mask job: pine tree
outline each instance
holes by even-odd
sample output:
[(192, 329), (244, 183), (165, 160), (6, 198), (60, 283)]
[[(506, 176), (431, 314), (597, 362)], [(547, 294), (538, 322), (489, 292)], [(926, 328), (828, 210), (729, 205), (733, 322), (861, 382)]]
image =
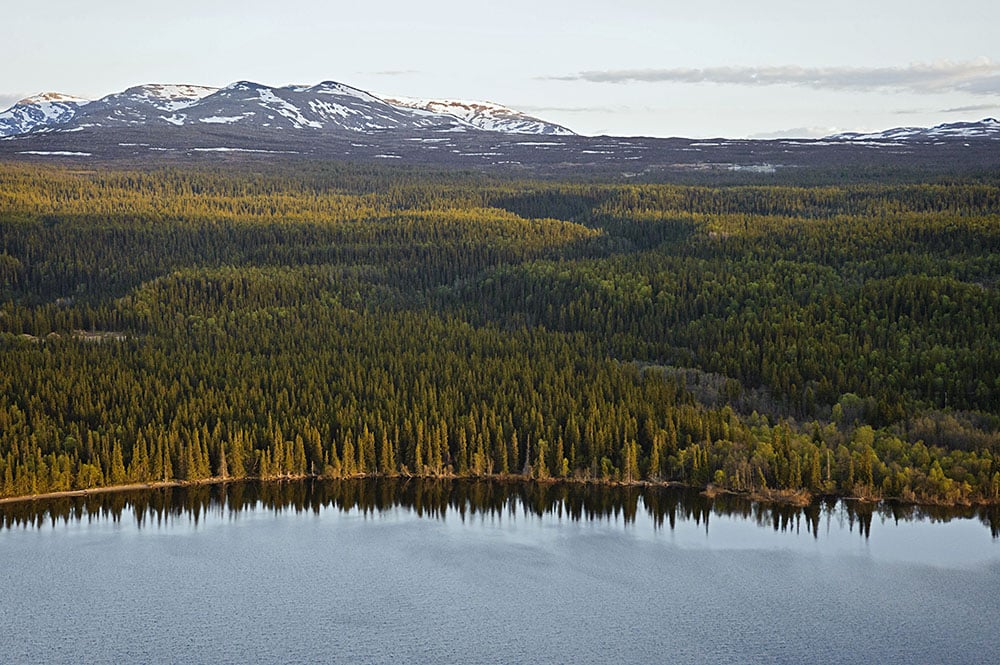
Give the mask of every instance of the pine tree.
[(349, 477), (355, 475), (356, 471), (355, 467), (356, 459), (355, 447), (353, 441), (353, 434), (351, 430), (348, 430), (344, 437), (343, 444), (343, 448), (341, 457), (342, 463), (342, 476)]
[(537, 452), (534, 466), (532, 470), (535, 477), (543, 480), (549, 478), (549, 470), (546, 463), (547, 443), (544, 439), (540, 439), (537, 444)]
[(125, 468), (122, 455), (122, 450), (120, 442), (116, 439), (112, 448), (112, 456), (110, 476), (110, 482), (114, 485), (120, 485), (125, 483), (128, 478)]
[(217, 469), (217, 477), (221, 478), (224, 480), (229, 478), (229, 471), (226, 458), (226, 447), (223, 442), (219, 447), (219, 459)]
[(384, 474), (393, 475), (396, 473), (396, 468), (394, 450), (390, 444), (385, 430), (382, 430), (380, 436), (380, 472)]

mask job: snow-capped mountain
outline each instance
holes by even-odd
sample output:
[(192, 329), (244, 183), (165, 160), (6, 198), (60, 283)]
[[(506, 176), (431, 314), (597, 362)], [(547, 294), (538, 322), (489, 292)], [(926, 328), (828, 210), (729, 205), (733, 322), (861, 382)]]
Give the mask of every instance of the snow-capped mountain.
[(542, 120), (501, 105), (484, 101), (468, 101), (437, 99), (421, 99), (401, 97), (391, 97), (384, 100), (395, 106), (425, 110), (436, 113), (444, 113), (453, 115), (483, 130), (519, 134), (559, 135), (563, 136), (574, 135), (572, 131), (562, 126)]
[(347, 85), (330, 81), (311, 86), (271, 87), (248, 81), (240, 81), (220, 89), (201, 86), (152, 84), (138, 86), (91, 101), (51, 93), (23, 100), (0, 116), (0, 137), (43, 131), (75, 131), (85, 128), (160, 127), (200, 127), (226, 125), (258, 131), (301, 130), (349, 133), (486, 131), (525, 134), (573, 134), (567, 129), (495, 104), (472, 102), (439, 102), (413, 103), (383, 99)]
[(949, 139), (1000, 139), (1000, 121), (992, 118), (987, 118), (977, 122), (962, 122), (946, 123), (927, 128), (923, 127), (900, 127), (873, 133), (843, 133), (832, 136), (826, 140), (859, 141), (914, 142), (931, 142)]
[(87, 122), (98, 125), (109, 122), (114, 123), (141, 124), (153, 121), (163, 120), (163, 114), (171, 114), (195, 104), (204, 98), (217, 92), (217, 88), (189, 85), (148, 84), (130, 88), (120, 93), (115, 93), (104, 97), (78, 110), (77, 119), (87, 117)]
[(329, 81), (312, 86), (290, 86), (274, 88), (242, 80), (228, 86), (168, 119), (173, 124), (215, 124), (234, 125), (276, 130), (319, 130), (367, 133), (394, 130), (466, 131), (473, 127), (449, 114), (429, 113), (396, 107), (366, 92), (340, 83)]
[(24, 99), (18, 102), (14, 106), (0, 114), (0, 136), (5, 136), (26, 133), (39, 127), (56, 126), (67, 122), (75, 116), (81, 106), (91, 103), (88, 100), (64, 94), (48, 92)]

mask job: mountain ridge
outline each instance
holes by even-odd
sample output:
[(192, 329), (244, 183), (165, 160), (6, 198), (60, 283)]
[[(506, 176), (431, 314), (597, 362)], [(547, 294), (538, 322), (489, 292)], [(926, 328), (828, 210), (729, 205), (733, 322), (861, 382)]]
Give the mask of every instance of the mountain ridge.
[(976, 121), (960, 121), (940, 124), (929, 127), (909, 126), (892, 128), (876, 132), (844, 132), (825, 137), (825, 140), (864, 141), (884, 141), (909, 142), (921, 140), (932, 140), (946, 138), (977, 138), (1000, 139), (1000, 122), (994, 118), (989, 117)]
[[(342, 131), (365, 133), (390, 131), (445, 132), (483, 131), (492, 133), (555, 136), (575, 136), (573, 130), (491, 101), (379, 96), (331, 79), (312, 85), (270, 86), (243, 79), (220, 88), (191, 84), (146, 83), (92, 100), (57, 92), (45, 92), (22, 99), (0, 114), (0, 138), (45, 131), (75, 131), (89, 127), (153, 125), (223, 125), (252, 126), (258, 129)], [(938, 124), (930, 127), (906, 126), (871, 132), (843, 132), (816, 139), (786, 137), (777, 140), (819, 140), (861, 144), (875, 142), (912, 143), (959, 139), (1000, 139), (1000, 122), (991, 117), (976, 121), (962, 121)]]
[(247, 125), (262, 128), (359, 132), (400, 131), (483, 131), (516, 134), (573, 135), (570, 129), (491, 102), (434, 100), (422, 105), (380, 97), (346, 84), (330, 80), (313, 85), (293, 85), (274, 87), (242, 79), (221, 88), (184, 84), (153, 83), (136, 86), (91, 101), (50, 91), (21, 100), (0, 114), (0, 138), (40, 131), (143, 124), (183, 126), (194, 123)]
[(387, 97), (386, 100), (394, 105), (440, 113), (449, 113), (483, 129), (516, 133), (562, 136), (574, 135), (574, 132), (563, 126), (539, 120), (511, 108), (490, 101), (480, 101), (399, 97)]

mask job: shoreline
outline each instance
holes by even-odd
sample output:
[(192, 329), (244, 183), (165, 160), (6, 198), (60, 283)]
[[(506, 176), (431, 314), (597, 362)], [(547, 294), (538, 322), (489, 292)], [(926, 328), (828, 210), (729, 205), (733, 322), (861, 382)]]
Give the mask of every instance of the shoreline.
[[(113, 485), (74, 490), (65, 490), (46, 493), (0, 498), (0, 505), (19, 503), (25, 503), (53, 499), (83, 497), (95, 494), (122, 493), (132, 491), (140, 491), (167, 488), (222, 484), (229, 482), (237, 482), (237, 479), (209, 478), (190, 481), (179, 480), (133, 483), (122, 485)], [(252, 478), (238, 480), (258, 480)]]
[(541, 479), (517, 475), (461, 476), (457, 475), (365, 474), (336, 478), (315, 474), (290, 476), (225, 478), (217, 477), (194, 480), (176, 480), (133, 483), (0, 498), (0, 506), (64, 498), (75, 498), (98, 494), (108, 494), (171, 488), (206, 486), (243, 482), (275, 483), (308, 480), (354, 480), (367, 478), (441, 480), (480, 480), (511, 483), (562, 484), (578, 484), (611, 487), (651, 487), (695, 490), (708, 499), (715, 499), (721, 496), (730, 496), (760, 503), (804, 508), (821, 500), (831, 498), (841, 501), (853, 501), (872, 504), (891, 501), (913, 506), (947, 508), (968, 508), (1000, 505), (1000, 501), (983, 501), (967, 503), (950, 503), (906, 500), (899, 497), (862, 497), (834, 494), (814, 494), (806, 490), (770, 490), (743, 492), (715, 486), (694, 486), (674, 481), (654, 481), (644, 480), (630, 482), (575, 478), (549, 478)]

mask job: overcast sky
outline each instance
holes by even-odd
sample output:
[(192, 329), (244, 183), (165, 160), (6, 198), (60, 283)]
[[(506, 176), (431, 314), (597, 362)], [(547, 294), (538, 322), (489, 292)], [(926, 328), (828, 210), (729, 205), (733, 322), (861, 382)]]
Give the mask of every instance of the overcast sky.
[(174, 0), (156, 4), (139, 0), (47, 0), (6, 9), (1, 26), (5, 64), (0, 69), (0, 108), (43, 90), (96, 98), (140, 83), (188, 83), (221, 86), (243, 78), (271, 85), (337, 80), (378, 94), (490, 100), (524, 110), (587, 134), (756, 137), (822, 135), (845, 130), (873, 130), (902, 125), (926, 125), (1000, 115), (1000, 0), (846, 0), (824, 3), (797, 0), (515, 0), (476, 2), (452, 0), (381, 0), (377, 2), (294, 0)]

